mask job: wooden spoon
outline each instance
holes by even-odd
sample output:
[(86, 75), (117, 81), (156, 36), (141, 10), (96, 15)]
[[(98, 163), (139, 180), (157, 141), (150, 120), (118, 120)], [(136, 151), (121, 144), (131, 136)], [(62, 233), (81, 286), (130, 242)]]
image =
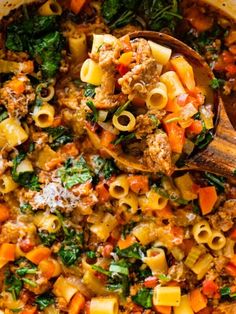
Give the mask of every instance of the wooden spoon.
[[(204, 150), (198, 152), (193, 156), (186, 160), (186, 164), (184, 168), (177, 168), (174, 170), (196, 170), (207, 171), (232, 178), (236, 169), (236, 133), (226, 113), (222, 100), (218, 91), (213, 91), (209, 86), (211, 81), (214, 76), (211, 70), (203, 58), (194, 50), (182, 42), (166, 34), (149, 31), (139, 31), (130, 34), (130, 38), (132, 39), (140, 37), (166, 46), (172, 48), (174, 52), (183, 54), (193, 66), (197, 83), (207, 89), (207, 93), (211, 93), (212, 102), (214, 102), (215, 118), (215, 123), (214, 138)], [(147, 166), (134, 158), (123, 153), (119, 154), (106, 148), (108, 154), (126, 167), (139, 171), (152, 172)], [(92, 141), (95, 141), (99, 148), (99, 138), (88, 130), (90, 138), (93, 137)]]

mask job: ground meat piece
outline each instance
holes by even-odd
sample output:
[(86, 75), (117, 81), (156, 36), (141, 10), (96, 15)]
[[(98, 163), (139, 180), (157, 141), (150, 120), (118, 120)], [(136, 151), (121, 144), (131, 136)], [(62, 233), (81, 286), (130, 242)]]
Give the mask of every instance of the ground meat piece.
[(0, 89), (0, 103), (6, 107), (10, 116), (18, 118), (24, 117), (28, 112), (28, 107), (35, 99), (35, 93), (32, 87), (29, 79), (24, 74), (20, 74), (15, 76), (4, 84), (3, 88)]
[(62, 120), (65, 124), (66, 125), (71, 128), (72, 127), (74, 134), (78, 137), (82, 136), (84, 134), (85, 130), (85, 128), (86, 116), (89, 110), (89, 109), (85, 104), (81, 103), (79, 108), (76, 110), (64, 109), (62, 112)]
[(235, 314), (236, 312), (236, 303), (226, 304), (228, 303), (224, 303), (220, 304), (215, 310), (214, 308), (212, 314)]
[(140, 139), (147, 136), (147, 135), (152, 133), (156, 128), (159, 120), (157, 116), (155, 115), (143, 114), (145, 115), (141, 115), (137, 116), (136, 121), (135, 134), (137, 139)]
[(83, 91), (82, 89), (78, 89), (74, 83), (73, 82), (64, 80), (65, 81), (60, 82), (57, 87), (56, 90), (56, 94), (59, 105), (63, 107), (67, 107), (74, 110), (78, 108), (83, 97)]
[(209, 219), (213, 227), (217, 230), (221, 230), (224, 232), (228, 231), (229, 229), (233, 227), (234, 223), (234, 219), (236, 218), (236, 199), (232, 199), (225, 202), (222, 207), (220, 207), (216, 214), (210, 216)]
[(157, 63), (154, 58), (150, 58), (139, 64), (135, 65), (133, 69), (125, 74), (125, 75), (118, 80), (118, 82), (121, 86), (122, 93), (129, 95), (129, 98), (132, 99), (136, 97), (146, 99), (148, 91), (152, 89), (159, 79)]
[(162, 172), (168, 174), (170, 174), (172, 169), (171, 162), (171, 149), (168, 140), (167, 136), (164, 132), (161, 132), (153, 134), (147, 136), (146, 143), (147, 143), (147, 147), (144, 152), (144, 160), (150, 170), (151, 171), (158, 172)]
[(141, 63), (147, 59), (151, 58), (152, 56), (152, 54), (150, 46), (147, 40), (146, 40), (142, 38), (137, 38), (131, 41), (132, 50), (135, 52), (135, 55), (137, 63)]

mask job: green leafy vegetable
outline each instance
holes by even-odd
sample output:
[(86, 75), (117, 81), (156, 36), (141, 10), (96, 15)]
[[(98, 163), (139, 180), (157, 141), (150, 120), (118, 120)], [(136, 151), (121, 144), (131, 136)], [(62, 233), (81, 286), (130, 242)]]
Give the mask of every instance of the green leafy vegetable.
[(225, 81), (226, 80), (221, 79), (213, 78), (210, 83), (210, 86), (214, 89), (218, 89), (224, 85)]
[(142, 259), (144, 256), (144, 248), (139, 245), (141, 244), (137, 243), (134, 243), (129, 247), (125, 249), (122, 249), (122, 250), (117, 247), (116, 251), (117, 255), (122, 257), (131, 258)]
[(95, 166), (93, 170), (96, 175), (99, 175), (104, 177), (105, 179), (109, 179), (113, 174), (117, 174), (118, 173), (118, 169), (112, 159), (104, 159), (99, 156), (94, 156), (93, 159)]
[(22, 281), (32, 287), (37, 287), (38, 284), (34, 281), (30, 279), (26, 278), (22, 278)]
[(96, 258), (96, 252), (92, 251), (87, 251), (86, 253), (87, 257), (91, 259)]
[(33, 190), (39, 191), (40, 189), (39, 180), (38, 182), (38, 177), (33, 170), (31, 173), (31, 171), (21, 172), (18, 173), (17, 170), (18, 165), (25, 159), (26, 155), (25, 153), (21, 153), (17, 155), (13, 160), (12, 177), (14, 181), (22, 186), (30, 189)]
[(107, 276), (111, 276), (111, 272), (108, 270), (103, 269), (101, 266), (97, 265), (92, 265), (92, 269)]
[(66, 144), (67, 143), (72, 142), (73, 138), (68, 128), (67, 128), (63, 126), (59, 126), (54, 128), (53, 127), (49, 127), (44, 129), (50, 136), (51, 137), (51, 141), (50, 145), (52, 149), (56, 149), (61, 146)]
[(201, 133), (196, 137), (195, 142), (195, 146), (200, 149), (202, 149), (206, 147), (212, 140), (213, 138), (213, 134), (212, 130), (209, 131), (204, 127)]
[(54, 304), (55, 302), (54, 296), (53, 295), (48, 293), (45, 293), (36, 297), (35, 302), (37, 305), (40, 311), (42, 311), (47, 307), (50, 305)]
[(54, 233), (48, 233), (44, 231), (40, 231), (42, 232), (38, 232), (38, 235), (42, 243), (46, 246), (51, 247), (56, 240), (56, 234)]
[(86, 104), (92, 111), (93, 114), (92, 117), (91, 117), (88, 119), (94, 122), (97, 122), (98, 120), (98, 112), (92, 101), (87, 101)]
[(7, 118), (8, 118), (8, 112), (3, 108), (5, 107), (0, 107), (0, 122), (1, 122)]
[(20, 209), (21, 213), (29, 215), (30, 213), (31, 215), (33, 211), (32, 210), (32, 206), (28, 203), (24, 203), (20, 205)]
[(231, 293), (231, 291), (230, 287), (224, 286), (226, 287), (224, 287), (220, 289), (220, 293), (222, 298), (229, 297)]
[(220, 192), (224, 192), (225, 188), (224, 182), (225, 184), (225, 178), (221, 176), (218, 176), (208, 172), (205, 172), (205, 177), (206, 177), (209, 184), (215, 186), (218, 191)]
[(123, 111), (127, 109), (127, 108), (131, 102), (132, 101), (128, 101), (123, 105), (121, 106), (115, 111), (114, 115), (119, 116)]
[(112, 273), (120, 274), (128, 276), (129, 274), (129, 270), (128, 265), (125, 260), (119, 260), (121, 261), (111, 263), (110, 268), (109, 266), (109, 271)]
[(89, 97), (94, 98), (96, 94), (95, 90), (96, 86), (91, 84), (87, 84), (84, 91), (84, 95), (85, 97)]
[(117, 139), (113, 142), (114, 145), (118, 145), (118, 144), (127, 142), (135, 138), (135, 133), (124, 134), (123, 132), (123, 134), (121, 133)]
[(6, 286), (6, 291), (10, 292), (11, 293), (14, 300), (18, 299), (21, 291), (23, 287), (23, 284), (21, 280), (16, 276), (9, 271), (8, 270), (5, 274), (5, 282), (4, 282)]
[(180, 205), (187, 205), (188, 203), (188, 201), (178, 197), (178, 196), (174, 194), (175, 193), (169, 194), (164, 188), (158, 187), (154, 187), (157, 192), (162, 196), (170, 200), (171, 201), (175, 202)]
[(66, 161), (65, 166), (59, 169), (58, 173), (64, 186), (68, 189), (69, 189), (75, 185), (78, 184), (86, 183), (87, 181), (92, 180), (92, 173), (86, 162), (83, 157), (79, 157), (81, 158), (79, 160), (75, 160), (71, 158), (70, 158)]
[(79, 258), (81, 254), (81, 249), (77, 246), (79, 245), (73, 244), (63, 244), (58, 253), (62, 261), (66, 266), (70, 266), (74, 264)]
[(35, 274), (37, 272), (37, 268), (36, 267), (32, 268), (24, 267), (22, 268), (20, 268), (16, 270), (16, 274), (22, 277), (23, 276), (25, 276), (27, 274)]
[(132, 300), (137, 304), (140, 305), (146, 309), (148, 309), (152, 307), (152, 299), (153, 291), (151, 289), (145, 288), (141, 288), (136, 295), (132, 296)]

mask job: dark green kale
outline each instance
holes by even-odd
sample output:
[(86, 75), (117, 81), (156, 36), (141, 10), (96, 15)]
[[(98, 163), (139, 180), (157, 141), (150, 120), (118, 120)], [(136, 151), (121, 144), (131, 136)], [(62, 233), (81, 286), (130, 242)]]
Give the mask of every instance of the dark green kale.
[(210, 83), (210, 86), (214, 89), (218, 89), (224, 85), (225, 84), (225, 80), (221, 79), (213, 78)]
[(70, 266), (76, 263), (76, 262), (79, 258), (81, 255), (81, 249), (77, 246), (79, 245), (74, 244), (70, 243), (72, 244), (63, 244), (58, 253), (64, 265), (65, 264), (66, 266)]
[(152, 297), (153, 293), (152, 289), (145, 288), (141, 288), (137, 293), (136, 295), (132, 296), (132, 301), (139, 305), (140, 305), (146, 309), (152, 308)]
[(33, 58), (38, 62), (41, 69), (42, 69), (43, 75), (46, 78), (54, 76), (59, 68), (61, 56), (61, 50), (63, 46), (63, 39), (61, 35), (57, 30), (58, 29), (57, 16), (34, 16), (27, 20), (25, 19), (22, 21), (14, 23), (8, 26), (7, 31), (6, 43), (6, 47), (10, 50), (17, 51), (28, 51)]
[(135, 133), (120, 133), (120, 134), (117, 139), (112, 143), (115, 145), (119, 145), (117, 144), (123, 143), (123, 144), (135, 138)]
[(68, 189), (69, 189), (75, 185), (78, 184), (86, 183), (87, 181), (92, 180), (93, 176), (92, 171), (91, 171), (83, 157), (79, 157), (81, 158), (79, 160), (75, 160), (71, 158), (68, 159), (63, 167), (59, 169), (58, 173), (64, 186)]
[(55, 233), (50, 233), (43, 231), (39, 232), (38, 231), (38, 235), (43, 245), (44, 244), (46, 246), (51, 247), (55, 241), (56, 241), (57, 237)]
[(50, 305), (54, 304), (55, 302), (54, 296), (51, 294), (49, 293), (45, 293), (36, 297), (35, 302), (36, 303), (39, 310), (42, 311)]
[(0, 109), (0, 122), (1, 122), (7, 118), (8, 118), (8, 113), (5, 109), (5, 107), (1, 106)]
[(213, 131), (211, 130), (207, 130), (204, 126), (203, 129), (201, 133), (197, 136), (194, 143), (195, 143), (195, 145), (198, 149), (202, 149), (204, 148), (212, 141), (213, 137)]
[(96, 86), (91, 84), (87, 84), (85, 87), (84, 94), (85, 97), (89, 97), (94, 98), (96, 94), (95, 90)]
[(145, 255), (145, 253), (144, 255), (145, 249), (138, 243), (134, 243), (129, 247), (125, 249), (122, 249), (122, 250), (117, 247), (116, 250), (116, 254), (121, 257), (130, 258), (142, 259)]
[(98, 120), (98, 112), (93, 102), (91, 101), (87, 101), (86, 104), (92, 111), (92, 113), (87, 116), (88, 120), (92, 121), (93, 122), (97, 122)]
[(28, 215), (33, 213), (32, 206), (28, 203), (24, 203), (20, 205), (20, 209), (21, 213), (26, 214)]
[(94, 156), (93, 161), (95, 165), (94, 169), (93, 170), (96, 175), (103, 176), (106, 180), (110, 178), (113, 174), (117, 174), (118, 173), (118, 169), (112, 159), (104, 159), (99, 156)]
[(21, 291), (23, 287), (23, 283), (21, 279), (20, 279), (9, 271), (8, 269), (5, 273), (5, 281), (4, 283), (6, 287), (6, 291), (10, 292), (11, 293), (14, 300), (17, 300), (19, 297)]
[(25, 153), (19, 153), (13, 160), (12, 177), (14, 181), (24, 187), (28, 188), (32, 190), (39, 191), (40, 189), (39, 180), (38, 182), (38, 177), (35, 173), (34, 171), (18, 172), (17, 173), (17, 168), (20, 163), (25, 159), (26, 155)]
[(45, 128), (44, 131), (45, 131), (49, 134), (50, 138), (50, 145), (52, 149), (56, 149), (65, 144), (73, 141), (73, 138), (71, 133), (69, 129), (63, 126), (59, 126), (54, 128), (52, 127)]
[(221, 176), (218, 176), (214, 174), (207, 172), (205, 172), (205, 176), (207, 180), (207, 182), (211, 185), (215, 186), (218, 192), (224, 192), (225, 190), (225, 178)]

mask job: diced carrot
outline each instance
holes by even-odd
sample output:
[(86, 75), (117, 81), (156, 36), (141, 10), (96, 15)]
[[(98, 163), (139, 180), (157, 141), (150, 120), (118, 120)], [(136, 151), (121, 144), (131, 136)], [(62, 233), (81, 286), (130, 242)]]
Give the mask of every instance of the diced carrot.
[(219, 286), (212, 280), (206, 280), (203, 282), (203, 286), (202, 290), (203, 294), (209, 298), (214, 298), (215, 295), (218, 294), (219, 290)]
[(193, 121), (189, 127), (187, 128), (187, 132), (198, 135), (199, 134), (202, 132), (203, 128), (202, 124), (200, 120), (193, 120)]
[(14, 244), (7, 243), (3, 243), (0, 248), (0, 259), (3, 260), (8, 261), (6, 262), (10, 261), (14, 261), (15, 259), (15, 255), (16, 245)]
[(32, 262), (33, 263), (37, 265), (43, 260), (49, 258), (51, 254), (51, 250), (49, 248), (42, 246), (38, 246), (26, 254), (26, 258)]
[(196, 85), (195, 82), (193, 69), (189, 62), (182, 56), (181, 55), (171, 59), (170, 61), (174, 69), (177, 73), (183, 84), (189, 91), (193, 91), (194, 90)]
[(22, 94), (25, 90), (25, 82), (20, 80), (16, 78), (12, 80), (6, 85), (10, 88), (18, 95)]
[(226, 51), (223, 51), (222, 55), (223, 61), (227, 64), (235, 63), (234, 62), (234, 55), (230, 53), (231, 52), (224, 50)]
[(206, 298), (201, 292), (199, 288), (197, 288), (190, 292), (190, 304), (194, 312), (198, 312), (203, 309), (206, 308), (207, 304), (207, 300)]
[(164, 127), (167, 133), (169, 141), (172, 151), (176, 153), (180, 153), (182, 152), (185, 140), (185, 129), (181, 128), (177, 123), (175, 120), (176, 118), (177, 120), (179, 116), (174, 113), (170, 113), (172, 114), (167, 115), (163, 122), (164, 123)]
[(108, 190), (105, 186), (105, 183), (103, 182), (101, 182), (97, 184), (95, 189), (98, 195), (98, 199), (100, 203), (104, 203), (108, 201), (110, 198), (110, 194)]
[(38, 266), (38, 268), (42, 273), (42, 274), (45, 278), (49, 279), (51, 278), (59, 275), (61, 271), (61, 269), (60, 265), (56, 260), (52, 259), (48, 258), (50, 259), (45, 259), (40, 262)]
[(76, 14), (78, 14), (86, 2), (86, 0), (71, 0), (70, 7), (73, 13), (74, 12)]
[(230, 263), (233, 264), (236, 268), (236, 254), (234, 254), (234, 256), (230, 259)]
[(69, 305), (69, 309), (68, 313), (71, 314), (77, 314), (81, 313), (82, 309), (83, 311), (85, 307), (85, 299), (83, 295), (79, 292), (77, 292), (73, 297)]
[(35, 306), (26, 305), (24, 309), (22, 309), (24, 310), (19, 313), (21, 314), (35, 314), (37, 311), (37, 307)]
[(144, 175), (130, 175), (127, 179), (131, 190), (136, 193), (139, 194), (143, 194), (149, 191), (149, 184), (148, 177)]
[(236, 225), (230, 233), (230, 238), (234, 241), (236, 241)]
[(211, 186), (207, 187), (199, 188), (198, 192), (199, 196), (199, 202), (201, 210), (203, 215), (205, 215), (211, 212), (212, 211), (217, 200), (217, 194), (216, 189), (214, 186)]
[(131, 51), (127, 52), (126, 52), (121, 55), (119, 59), (119, 63), (124, 65), (127, 66), (131, 63), (133, 54), (133, 52)]
[(171, 314), (172, 307), (170, 306), (161, 306), (155, 305), (154, 308), (157, 313), (166, 314)]
[(1, 205), (0, 203), (0, 221), (1, 223), (4, 222), (9, 219), (10, 215), (10, 210), (8, 206), (6, 204), (2, 203)]
[(165, 110), (169, 112), (176, 113), (180, 112), (181, 108), (181, 107), (178, 103), (177, 98), (173, 98), (175, 99), (168, 99), (167, 106), (166, 104)]
[(144, 285), (146, 288), (154, 288), (157, 284), (158, 282), (157, 277), (153, 276), (148, 276), (150, 277), (145, 278)]
[(230, 263), (228, 263), (225, 267), (226, 273), (230, 275), (231, 276), (236, 277), (236, 266)]
[(116, 138), (116, 135), (108, 131), (103, 129), (101, 135), (100, 140), (101, 140), (100, 142), (101, 146), (111, 149), (115, 147), (114, 146), (112, 143)]
[(171, 232), (174, 237), (174, 243), (175, 245), (179, 245), (183, 242), (184, 236), (184, 231), (182, 227), (176, 226), (172, 226), (171, 228)]
[(53, 122), (52, 127), (59, 127), (57, 126), (61, 125), (62, 117), (60, 115), (56, 115), (58, 116), (55, 116)]
[(173, 212), (170, 205), (168, 204), (167, 204), (164, 209), (160, 210), (156, 210), (156, 212), (154, 213), (156, 213), (158, 217), (166, 218), (170, 218), (173, 217)]
[(228, 73), (232, 75), (236, 75), (236, 65), (232, 63), (233, 64), (228, 64), (225, 68)]
[(187, 19), (198, 32), (202, 32), (206, 31), (212, 27), (214, 21), (213, 18), (202, 13), (198, 7), (192, 7), (187, 10), (186, 11), (186, 17)]
[(129, 235), (124, 239), (120, 238), (117, 244), (118, 246), (121, 250), (124, 249), (128, 248), (129, 247), (136, 242), (136, 238), (134, 236), (130, 235)]

